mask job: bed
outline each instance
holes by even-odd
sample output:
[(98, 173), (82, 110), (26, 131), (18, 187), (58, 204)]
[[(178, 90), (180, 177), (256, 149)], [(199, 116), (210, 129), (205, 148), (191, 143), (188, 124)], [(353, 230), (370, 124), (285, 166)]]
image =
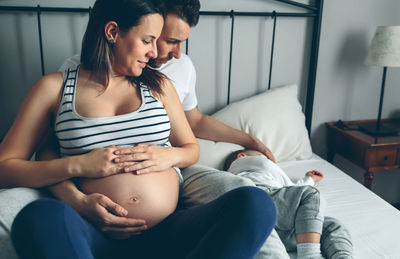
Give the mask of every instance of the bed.
[[(305, 172), (312, 170), (320, 170), (324, 175), (324, 179), (316, 185), (327, 202), (326, 216), (331, 216), (340, 220), (350, 231), (353, 243), (355, 258), (366, 259), (389, 258), (400, 258), (400, 248), (397, 244), (397, 235), (400, 230), (400, 212), (391, 205), (333, 165), (312, 152), (307, 133), (304, 123), (305, 119), (298, 101), (298, 85), (283, 85), (255, 96), (231, 104), (217, 112), (213, 116), (233, 127), (252, 133), (260, 139), (270, 147), (281, 167), (293, 181), (303, 177)], [(240, 149), (240, 146), (228, 143), (217, 143), (199, 139), (201, 154), (199, 163), (222, 169), (224, 159), (230, 152)], [(254, 109), (265, 111), (261, 113), (253, 113)], [(276, 116), (276, 110), (283, 112)], [(292, 258), (296, 258), (294, 254), (290, 254)]]
[[(215, 11), (202, 11), (200, 22), (204, 17), (215, 16), (224, 17), (230, 32), (224, 48), (227, 50), (226, 67), (224, 84), (219, 85), (221, 80), (215, 80), (219, 93), (222, 91), (228, 93), (222, 97), (227, 104), (210, 105), (209, 114), (235, 128), (248, 132), (258, 137), (272, 150), (279, 164), (293, 180), (302, 177), (306, 171), (317, 169), (324, 173), (325, 179), (316, 185), (327, 201), (326, 215), (339, 219), (350, 231), (353, 241), (355, 258), (365, 259), (390, 258), (400, 258), (400, 249), (396, 237), (400, 230), (400, 212), (359, 183), (334, 166), (312, 152), (309, 136), (311, 129), (315, 83), (317, 69), (319, 38), (322, 14), (323, 0), (318, 0), (313, 4), (304, 4), (296, 1), (284, 0), (269, 1), (278, 2), (278, 6), (289, 6), (303, 11), (287, 12), (274, 11), (262, 12)], [(267, 51), (269, 58), (264, 60), (268, 64), (265, 78), (261, 80), (264, 84), (263, 89), (257, 88), (244, 93), (237, 87), (237, 80), (232, 80), (237, 72), (234, 67), (235, 52), (240, 52), (240, 48), (235, 45), (235, 24), (237, 27), (241, 17), (256, 17), (269, 19), (271, 37), (268, 44), (272, 47)], [(271, 66), (279, 61), (274, 53), (277, 22), (279, 18), (306, 19), (305, 24), (308, 29), (304, 31), (309, 39), (305, 41), (306, 48), (302, 65), (306, 68), (301, 74), (299, 82), (280, 84), (272, 77), (279, 68)], [(0, 189), (0, 258), (16, 258), (9, 237), (10, 226), (15, 215), (25, 204), (43, 195), (39, 191), (27, 188)], [(0, 15), (23, 12), (37, 14), (40, 64), (41, 74), (45, 73), (45, 58), (42, 41), (42, 33), (41, 14), (47, 12), (87, 13), (90, 9), (82, 8), (12, 7), (0, 6)], [(242, 147), (233, 144), (212, 142), (200, 139), (201, 155), (198, 163), (216, 168), (222, 168), (222, 164), (227, 154)], [(199, 41), (194, 29), (193, 35), (186, 45), (186, 52), (193, 58), (195, 66), (202, 53), (197, 53), (193, 38)], [(200, 103), (207, 98), (207, 90), (200, 90), (199, 97)], [(205, 82), (207, 76), (202, 75), (202, 70), (198, 69), (198, 82)], [(296, 258), (296, 254), (291, 254), (291, 258)]]

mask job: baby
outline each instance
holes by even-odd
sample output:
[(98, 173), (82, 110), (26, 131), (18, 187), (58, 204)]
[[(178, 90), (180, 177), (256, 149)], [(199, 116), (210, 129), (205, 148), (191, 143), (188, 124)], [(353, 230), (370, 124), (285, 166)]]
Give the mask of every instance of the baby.
[[(321, 253), (321, 246), (320, 244), (324, 218), (323, 213), (324, 205), (319, 192), (313, 185), (317, 182), (323, 179), (323, 174), (316, 170), (307, 172), (303, 178), (294, 183), (290, 179), (281, 168), (261, 153), (253, 150), (239, 150), (229, 155), (225, 162), (225, 170), (237, 175), (250, 179), (255, 185), (268, 193), (271, 197), (275, 204), (277, 212), (277, 220), (275, 228), (285, 246), (287, 251), (293, 251), (297, 249), (297, 258), (302, 259), (316, 259), (324, 258)], [(340, 258), (352, 258), (352, 251), (346, 249), (338, 251)]]

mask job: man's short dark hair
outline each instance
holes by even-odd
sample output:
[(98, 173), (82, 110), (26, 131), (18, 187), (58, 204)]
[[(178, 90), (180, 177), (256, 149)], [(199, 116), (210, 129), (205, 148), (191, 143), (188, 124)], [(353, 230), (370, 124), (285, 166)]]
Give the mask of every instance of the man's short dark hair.
[(183, 20), (191, 27), (192, 27), (196, 26), (199, 20), (200, 5), (200, 1), (198, 0), (165, 0), (166, 10), (167, 14), (171, 13), (176, 14), (179, 18)]

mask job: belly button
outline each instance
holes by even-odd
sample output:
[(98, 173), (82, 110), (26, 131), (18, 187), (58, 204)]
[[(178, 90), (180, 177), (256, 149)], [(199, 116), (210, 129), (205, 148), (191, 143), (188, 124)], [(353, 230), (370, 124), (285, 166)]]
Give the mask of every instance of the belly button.
[(131, 197), (130, 200), (131, 203), (135, 203), (139, 202), (139, 198), (135, 196), (133, 197)]

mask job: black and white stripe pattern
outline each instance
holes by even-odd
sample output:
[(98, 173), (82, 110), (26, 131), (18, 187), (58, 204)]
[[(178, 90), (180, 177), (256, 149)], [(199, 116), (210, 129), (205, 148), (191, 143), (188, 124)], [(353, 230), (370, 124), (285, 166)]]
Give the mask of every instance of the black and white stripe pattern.
[(93, 118), (88, 118), (80, 116), (75, 110), (75, 89), (79, 67), (74, 70), (68, 70), (66, 79), (55, 125), (55, 132), (59, 142), (61, 155), (65, 156), (83, 154), (97, 148), (113, 145), (134, 146), (141, 143), (145, 143), (169, 146), (170, 123), (169, 118), (161, 102), (153, 96), (150, 90), (145, 86), (141, 85), (140, 88), (142, 100), (142, 104), (138, 110), (130, 113), (116, 116)]

